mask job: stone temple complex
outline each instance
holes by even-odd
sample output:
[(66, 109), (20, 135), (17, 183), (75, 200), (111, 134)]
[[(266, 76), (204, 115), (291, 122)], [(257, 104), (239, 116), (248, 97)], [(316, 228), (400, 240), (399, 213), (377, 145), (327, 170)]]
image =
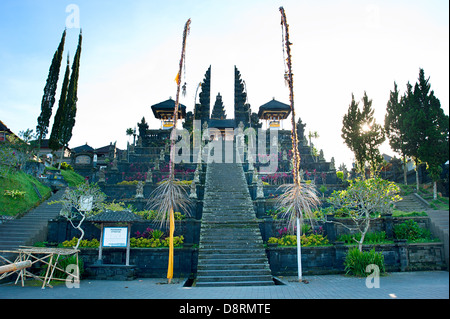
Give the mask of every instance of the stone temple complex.
[[(278, 236), (280, 241), (288, 238), (287, 223), (276, 207), (277, 198), (282, 192), (280, 185), (293, 183), (291, 162), (292, 154), (291, 130), (285, 129), (287, 119), (292, 115), (289, 105), (272, 98), (253, 112), (247, 101), (244, 82), (239, 71), (235, 67), (234, 92), (234, 113), (226, 114), (221, 94), (210, 90), (212, 73), (210, 66), (204, 76), (198, 103), (193, 107), (179, 105), (179, 118), (183, 129), (178, 125), (175, 154), (175, 177), (185, 192), (190, 204), (186, 211), (175, 211), (175, 236), (177, 244), (174, 251), (173, 272), (175, 278), (186, 278), (186, 284), (198, 287), (256, 286), (281, 284), (276, 276), (291, 276), (297, 274), (297, 249), (288, 243), (283, 248), (270, 241)], [(166, 278), (168, 265), (168, 226), (160, 223), (149, 204), (155, 190), (169, 175), (170, 143), (174, 125), (173, 116), (175, 101), (171, 98), (164, 101), (154, 101), (147, 113), (139, 115), (132, 142), (123, 151), (114, 143), (96, 149), (86, 144), (72, 149), (70, 157), (65, 159), (75, 171), (97, 185), (106, 196), (107, 207), (102, 213), (89, 215), (83, 224), (84, 238), (89, 242), (103, 243), (103, 230), (117, 228), (127, 234), (126, 246), (88, 246), (79, 251), (84, 265), (84, 278), (115, 280), (129, 280), (145, 277)], [(310, 231), (315, 236), (324, 236), (329, 243), (320, 247), (303, 247), (301, 258), (305, 275), (339, 273), (345, 272), (344, 261), (348, 248), (339, 238), (346, 233), (344, 227), (328, 221), (340, 216), (326, 215), (327, 221), (316, 220)], [(60, 213), (63, 204), (56, 204), (49, 209), (43, 204), (35, 211), (46, 210), (41, 228), (31, 227), (28, 234), (23, 234), (29, 219), (25, 218), (3, 226), (4, 236), (0, 238), (0, 248), (11, 249), (16, 242), (15, 237), (24, 238), (21, 245), (39, 241), (55, 244), (69, 243), (81, 235)], [(300, 174), (304, 183), (315, 183), (320, 196), (327, 197), (332, 191), (346, 188), (343, 181), (337, 178), (333, 159), (327, 162), (322, 151), (316, 151), (305, 131), (306, 124), (297, 119), (298, 148), (301, 156)], [(446, 269), (442, 243), (408, 244), (402, 242), (383, 246), (387, 271), (397, 271)], [(393, 227), (398, 221), (391, 214), (377, 219), (372, 226), (374, 231), (384, 231), (387, 238), (393, 238)], [(55, 191), (66, 187), (59, 170), (48, 170), (46, 178)], [(145, 118), (153, 115), (161, 124), (150, 128)], [(53, 198), (60, 198), (65, 190), (59, 190)], [(427, 220), (420, 216), (416, 219), (424, 224)], [(322, 201), (322, 208), (328, 209), (326, 201)], [(30, 214), (30, 218), (35, 223), (36, 214)]]
[[(235, 66), (234, 93), (234, 114), (226, 114), (220, 93), (211, 102), (211, 66), (204, 75), (198, 102), (192, 109), (180, 103), (178, 116), (187, 135), (179, 137), (188, 139), (187, 154), (175, 166), (175, 177), (183, 183), (192, 205), (182, 221), (177, 222), (176, 235), (183, 235), (185, 248), (176, 254), (175, 273), (195, 273), (196, 286), (265, 285), (274, 285), (268, 258), (262, 245), (275, 231), (276, 222), (270, 214), (273, 210), (280, 184), (292, 183), (291, 151), (292, 147), (291, 130), (284, 130), (284, 123), (290, 114), (290, 107), (274, 98), (263, 105), (254, 113), (247, 101), (245, 87), (239, 71)], [(121, 202), (136, 211), (146, 210), (148, 201), (157, 185), (169, 175), (170, 137), (174, 125), (173, 116), (175, 101), (171, 98), (152, 105), (150, 115), (161, 121), (159, 127), (149, 127), (145, 119), (148, 114), (144, 114), (126, 150), (119, 150), (114, 143), (99, 149), (94, 149), (86, 145), (75, 148), (72, 157), (73, 168), (92, 182), (98, 183), (110, 202)], [(337, 179), (333, 161), (328, 161), (309, 144), (305, 135), (305, 125), (299, 119), (298, 126), (299, 145), (303, 181), (314, 183), (324, 193), (340, 187)], [(140, 276), (161, 274), (162, 269), (155, 269), (149, 264), (165, 266), (164, 262), (148, 261), (144, 255), (133, 261)], [(145, 230), (145, 223), (134, 223), (132, 233)], [(50, 230), (51, 236), (72, 237), (59, 231)], [(99, 268), (86, 266), (92, 273)], [(104, 263), (111, 263), (106, 255)], [(190, 250), (185, 247), (199, 247)]]
[[(289, 182), (291, 150), (292, 146), (290, 131), (282, 128), (290, 114), (290, 107), (286, 104), (273, 99), (260, 106), (257, 112), (252, 112), (251, 107), (247, 102), (245, 87), (239, 71), (235, 66), (234, 93), (234, 118), (225, 113), (221, 94), (217, 94), (215, 102), (211, 102), (211, 67), (209, 67), (204, 76), (198, 101), (191, 111), (183, 104), (179, 105), (179, 119), (183, 121), (182, 126), (190, 132), (191, 161), (184, 161), (183, 166), (195, 169), (197, 162), (193, 151), (195, 144), (193, 136), (194, 122), (200, 123), (201, 140), (205, 140), (205, 128), (208, 128), (211, 136), (220, 134), (223, 141), (234, 140), (234, 130), (253, 128), (257, 134), (259, 128), (265, 133), (267, 141), (265, 150), (257, 149), (258, 154), (270, 154), (270, 146), (276, 146), (278, 161), (276, 173), (261, 177), (265, 183), (278, 184), (285, 182)], [(87, 145), (74, 148), (72, 154), (72, 163), (78, 171), (95, 182), (99, 180), (100, 172), (106, 176), (108, 184), (118, 183), (131, 177), (130, 165), (136, 170), (136, 165), (141, 167), (140, 175), (141, 179), (150, 169), (154, 173), (163, 168), (168, 163), (170, 134), (174, 124), (172, 119), (175, 102), (171, 97), (165, 101), (159, 102), (151, 106), (152, 115), (161, 122), (158, 128), (150, 128), (145, 119), (146, 113), (137, 124), (138, 129), (134, 134), (133, 142), (129, 143), (126, 150), (119, 150), (114, 144), (95, 150)], [(304, 180), (312, 180), (317, 184), (326, 184), (331, 185), (337, 183), (333, 157), (330, 162), (325, 160), (323, 152), (315, 149), (305, 135), (305, 125), (300, 118), (296, 126), (299, 139), (299, 148)], [(270, 131), (277, 131), (276, 141), (270, 137)], [(253, 163), (257, 167), (261, 166), (256, 155)], [(227, 130), (233, 134), (224, 134)]]

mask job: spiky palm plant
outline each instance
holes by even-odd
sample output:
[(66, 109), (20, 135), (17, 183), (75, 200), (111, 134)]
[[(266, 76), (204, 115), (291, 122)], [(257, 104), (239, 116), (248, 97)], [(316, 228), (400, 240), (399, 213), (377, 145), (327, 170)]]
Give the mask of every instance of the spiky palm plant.
[[(278, 208), (284, 207), (286, 210), (283, 216), (289, 220), (289, 227), (292, 231), (296, 223), (297, 243), (298, 281), (302, 281), (301, 250), (301, 226), (305, 217), (312, 221), (312, 216), (315, 209), (320, 203), (317, 190), (314, 184), (301, 183), (301, 176), (299, 175), (300, 157), (298, 149), (298, 139), (295, 118), (292, 66), (290, 46), (289, 35), (289, 26), (287, 23), (284, 7), (280, 7), (281, 17), (281, 21), (283, 36), (283, 51), (287, 56), (285, 61), (287, 68), (285, 72), (285, 80), (288, 85), (290, 93), (290, 106), (292, 115), (291, 122), (292, 126), (291, 131), (292, 147), (293, 155), (292, 159), (293, 165), (293, 175), (294, 183), (280, 186), (283, 191), (282, 195), (278, 199), (277, 204)], [(284, 48), (286, 48), (286, 52), (284, 52)]]
[[(169, 257), (167, 277), (169, 285), (173, 277), (173, 269), (174, 249), (173, 238), (175, 227), (174, 213), (175, 209), (180, 209), (188, 213), (187, 207), (189, 202), (187, 195), (183, 187), (176, 183), (175, 174), (175, 142), (177, 137), (176, 132), (176, 128), (178, 119), (179, 99), (181, 79), (185, 57), (186, 39), (190, 29), (191, 20), (189, 18), (185, 25), (183, 37), (181, 57), (179, 65), (179, 71), (176, 77), (177, 89), (176, 98), (173, 117), (174, 121), (174, 125), (172, 131), (170, 149), (169, 177), (161, 182), (159, 186), (154, 190), (147, 205), (149, 206), (157, 211), (156, 219), (161, 221), (161, 226), (169, 224)], [(185, 89), (185, 85), (183, 85), (183, 92)]]

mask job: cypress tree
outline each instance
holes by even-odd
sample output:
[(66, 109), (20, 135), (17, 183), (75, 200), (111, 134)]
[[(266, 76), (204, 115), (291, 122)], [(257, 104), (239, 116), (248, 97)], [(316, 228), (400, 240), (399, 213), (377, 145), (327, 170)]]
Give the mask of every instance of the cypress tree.
[(54, 121), (49, 141), (49, 147), (54, 151), (58, 150), (62, 146), (61, 137), (64, 122), (65, 110), (70, 73), (70, 68), (69, 55), (67, 58), (67, 64), (63, 84), (61, 91), (60, 98), (57, 111), (55, 115)]
[(39, 146), (41, 140), (45, 137), (48, 132), (49, 121), (52, 113), (52, 108), (55, 102), (55, 96), (60, 69), (64, 48), (66, 34), (66, 30), (64, 30), (60, 43), (53, 57), (48, 76), (46, 84), (44, 88), (44, 93), (41, 104), (41, 112), (37, 120), (38, 123), (36, 128), (36, 132), (38, 136), (38, 140)]
[(74, 57), (74, 61), (72, 67), (72, 71), (68, 88), (64, 119), (61, 131), (61, 143), (63, 146), (67, 146), (72, 136), (72, 131), (75, 124), (75, 120), (77, 108), (76, 109), (78, 99), (77, 95), (80, 61), (82, 41), (82, 33), (80, 30), (78, 45), (76, 53)]

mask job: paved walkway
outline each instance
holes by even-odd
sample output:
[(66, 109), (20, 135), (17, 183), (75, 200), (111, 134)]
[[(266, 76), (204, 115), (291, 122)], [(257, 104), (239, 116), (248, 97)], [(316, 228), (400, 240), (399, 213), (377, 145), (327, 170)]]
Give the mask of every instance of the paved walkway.
[(183, 287), (184, 280), (176, 279), (169, 286), (164, 279), (143, 278), (132, 281), (121, 281), (81, 280), (79, 288), (68, 288), (63, 284), (50, 288), (43, 289), (39, 287), (15, 285), (11, 283), (0, 284), (0, 299), (195, 299), (199, 300), (212, 299), (359, 299), (449, 299), (449, 271), (438, 271), (418, 272), (399, 272), (380, 277), (379, 288), (366, 288), (366, 278), (355, 278), (342, 275), (304, 276), (309, 282), (309, 284), (295, 282), (295, 277), (286, 277), (280, 278), (286, 285), (250, 287)]

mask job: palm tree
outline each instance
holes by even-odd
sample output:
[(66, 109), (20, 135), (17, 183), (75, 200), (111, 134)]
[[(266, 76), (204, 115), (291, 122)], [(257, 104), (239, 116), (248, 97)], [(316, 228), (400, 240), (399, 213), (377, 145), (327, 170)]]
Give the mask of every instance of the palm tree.
[(162, 181), (160, 185), (153, 191), (149, 201), (149, 205), (152, 209), (156, 209), (158, 213), (157, 214), (156, 219), (161, 221), (161, 228), (164, 224), (169, 226), (169, 257), (167, 277), (169, 285), (173, 277), (173, 256), (174, 250), (173, 237), (175, 228), (174, 213), (175, 209), (181, 209), (187, 213), (188, 211), (189, 200), (184, 189), (175, 179), (175, 142), (177, 137), (176, 133), (176, 129), (178, 118), (179, 96), (180, 92), (181, 77), (185, 57), (186, 39), (189, 32), (191, 20), (189, 19), (186, 23), (184, 28), (183, 37), (181, 57), (179, 65), (179, 71), (176, 77), (177, 89), (176, 98), (173, 117), (174, 121), (171, 137), (170, 151), (169, 174), (168, 178)]
[(319, 135), (317, 131), (311, 132), (310, 130), (308, 134), (309, 140), (309, 141), (311, 152), (314, 157), (314, 159), (317, 163), (317, 151), (313, 146), (311, 138), (312, 140), (312, 138), (316, 139), (319, 138)]
[(132, 128), (127, 128), (126, 131), (126, 135), (130, 137), (133, 136), (134, 132)]
[(289, 26), (287, 23), (284, 8), (280, 7), (283, 36), (283, 54), (286, 47), (286, 60), (287, 68), (285, 72), (285, 80), (288, 85), (290, 93), (290, 106), (292, 115), (291, 122), (292, 126), (291, 133), (293, 157), (292, 158), (294, 183), (280, 186), (284, 191), (283, 194), (279, 196), (277, 204), (278, 208), (284, 207), (286, 209), (283, 216), (289, 220), (289, 227), (292, 231), (296, 224), (297, 242), (298, 280), (302, 282), (301, 249), (301, 225), (306, 217), (312, 222), (312, 216), (315, 209), (320, 203), (320, 201), (317, 190), (314, 184), (309, 184), (301, 183), (301, 177), (299, 176), (300, 156), (298, 149), (298, 139), (295, 118), (292, 65), (291, 56), (289, 36)]

